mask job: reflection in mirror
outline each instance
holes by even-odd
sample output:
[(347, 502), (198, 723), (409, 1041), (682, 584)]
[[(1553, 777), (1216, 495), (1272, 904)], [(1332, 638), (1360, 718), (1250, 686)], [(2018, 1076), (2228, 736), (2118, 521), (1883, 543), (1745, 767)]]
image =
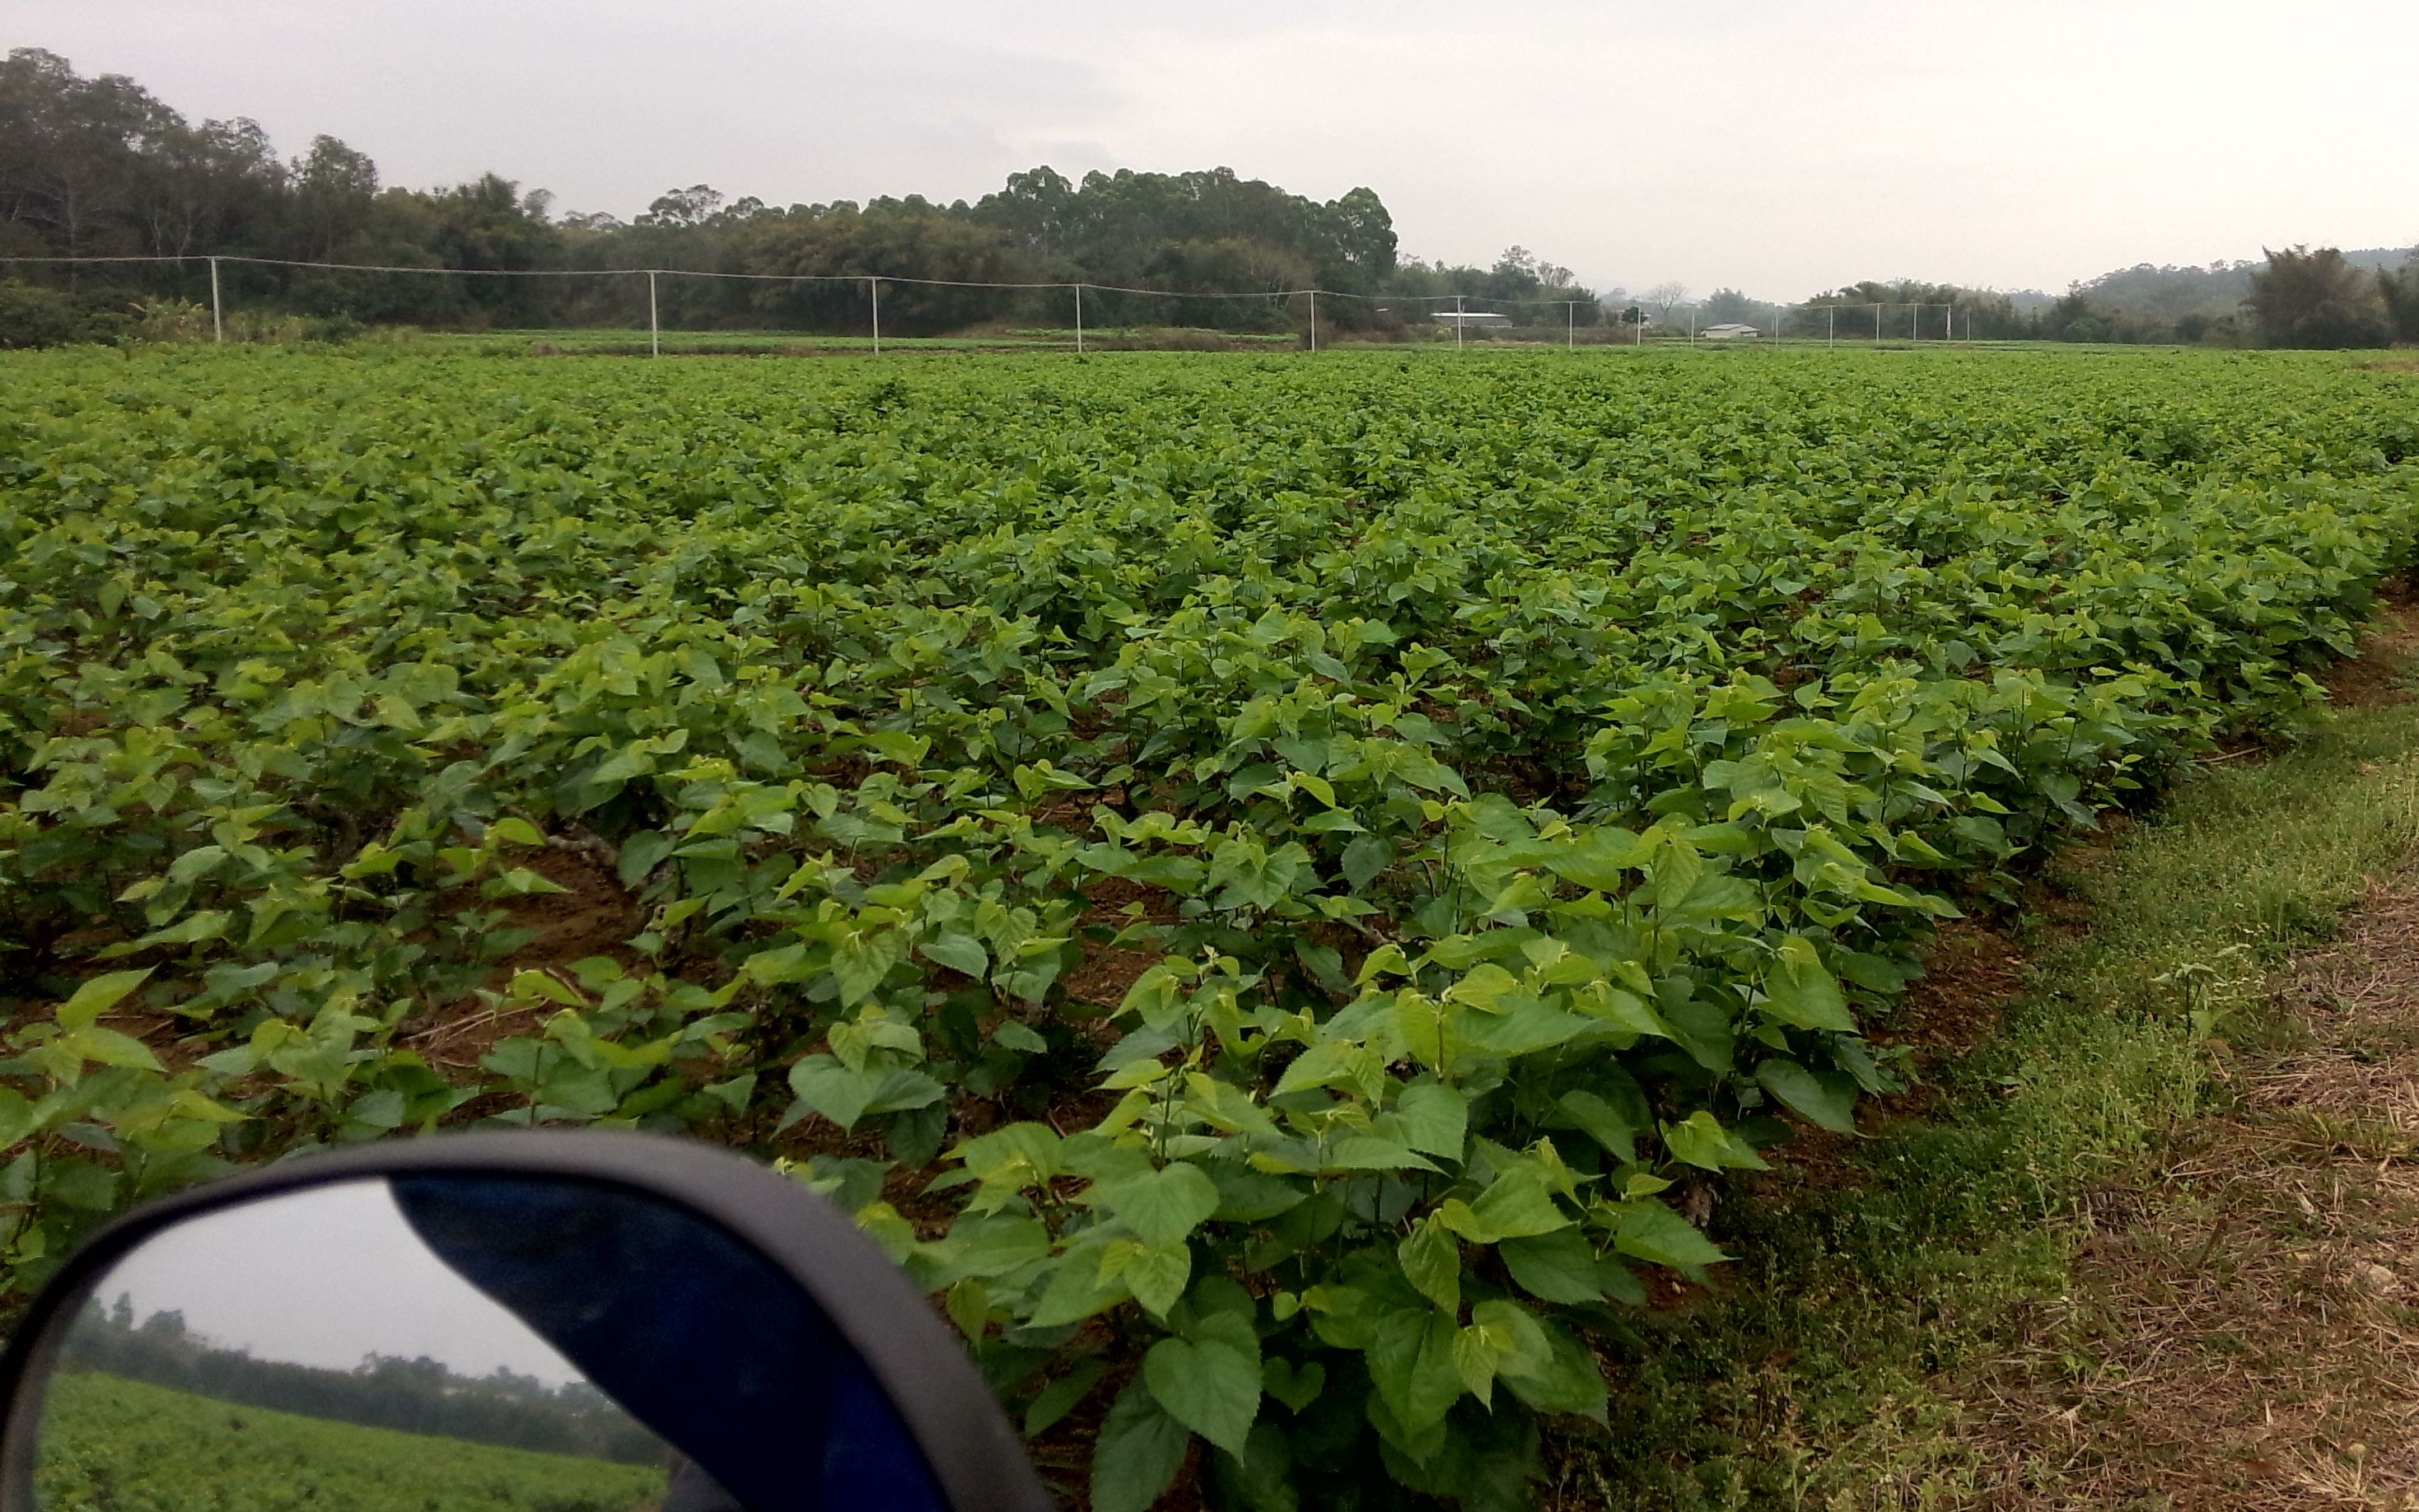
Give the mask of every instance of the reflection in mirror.
[(44, 1390), (36, 1468), (36, 1500), (45, 1512), (216, 1512), (304, 1504), (370, 1512), (799, 1512), (826, 1505), (939, 1510), (944, 1504), (897, 1412), (860, 1360), (795, 1284), (738, 1240), (687, 1211), (609, 1186), (566, 1179), (443, 1175), (342, 1181), (251, 1201), (175, 1223), (146, 1240), (96, 1282), (66, 1330)]

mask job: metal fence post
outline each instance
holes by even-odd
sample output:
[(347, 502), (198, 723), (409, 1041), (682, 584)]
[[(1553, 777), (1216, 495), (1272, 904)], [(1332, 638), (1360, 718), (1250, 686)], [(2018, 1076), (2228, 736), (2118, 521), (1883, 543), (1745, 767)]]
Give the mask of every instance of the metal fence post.
[(1084, 338), (1083, 311), (1081, 294), (1084, 285), (1079, 282), (1073, 285), (1074, 297), (1074, 312), (1076, 342), (1079, 354), (1085, 350)]
[(1565, 301), (1566, 311), (1566, 350), (1575, 350), (1575, 318), (1576, 301)]
[(208, 260), (209, 270), (211, 306), (214, 343), (223, 344), (223, 340), (220, 279), (220, 258), (211, 255)]
[(881, 355), (881, 334), (879, 321), (879, 302), (878, 279), (869, 278), (868, 283), (871, 304), (872, 350), (874, 355)]
[(650, 269), (647, 272), (649, 301), (651, 349), (651, 357), (660, 357), (660, 345), (656, 270)]
[(1316, 289), (1311, 289), (1308, 293), (1309, 321), (1309, 348), (1314, 354), (1317, 349), (1317, 332), (1316, 304)]
[(1456, 350), (1461, 349), (1463, 343), (1463, 329), (1466, 323), (1463, 317), (1463, 298), (1458, 292), (1456, 296)]

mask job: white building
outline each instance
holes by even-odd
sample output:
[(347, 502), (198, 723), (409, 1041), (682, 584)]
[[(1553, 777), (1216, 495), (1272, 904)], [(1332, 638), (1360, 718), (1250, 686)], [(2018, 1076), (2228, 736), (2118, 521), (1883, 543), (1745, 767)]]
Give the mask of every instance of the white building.
[(1756, 338), (1761, 334), (1757, 328), (1749, 324), (1731, 322), (1714, 325), (1703, 329), (1697, 333), (1701, 338), (1715, 340), (1733, 340), (1741, 338)]

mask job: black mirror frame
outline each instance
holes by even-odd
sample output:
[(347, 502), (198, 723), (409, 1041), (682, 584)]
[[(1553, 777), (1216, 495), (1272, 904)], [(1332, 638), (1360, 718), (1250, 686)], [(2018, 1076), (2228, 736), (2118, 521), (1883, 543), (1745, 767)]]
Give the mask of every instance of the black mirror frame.
[(108, 1269), (152, 1235), (181, 1220), (259, 1198), (350, 1180), (410, 1174), (548, 1177), (614, 1185), (696, 1213), (750, 1243), (809, 1295), (863, 1357), (897, 1406), (953, 1512), (1050, 1512), (1054, 1506), (1010, 1423), (971, 1363), (957, 1336), (886, 1255), (842, 1212), (798, 1183), (720, 1147), (618, 1130), (452, 1133), (308, 1155), (212, 1182), (139, 1206), (104, 1227), (69, 1257), (31, 1302), (0, 1359), (0, 1512), (37, 1512), (32, 1490), (42, 1394), (39, 1390), (66, 1319)]

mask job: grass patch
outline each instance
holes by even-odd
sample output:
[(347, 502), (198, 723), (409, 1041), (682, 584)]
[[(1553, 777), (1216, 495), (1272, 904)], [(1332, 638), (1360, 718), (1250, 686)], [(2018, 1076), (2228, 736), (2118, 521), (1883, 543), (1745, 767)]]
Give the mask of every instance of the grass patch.
[(665, 1470), (390, 1430), (266, 1410), (90, 1371), (64, 1371), (50, 1379), (35, 1479), (39, 1504), (64, 1509), (322, 1506), (346, 1512), (636, 1512), (660, 1504), (666, 1485)]
[(2321, 939), (2419, 835), (2419, 707), (2399, 703), (2341, 711), (2273, 762), (2200, 768), (2153, 814), (2104, 845), (2054, 864), (2014, 930), (2029, 964), (1997, 1027), (1968, 1051), (1932, 1068), (1917, 1112), (1826, 1163), (1818, 1155), (1732, 1197), (1715, 1216), (1716, 1235), (1744, 1259), (1710, 1296), (1640, 1322), (1622, 1354), (1610, 1434), (1574, 1436), (1557, 1445), (1562, 1493), (1570, 1504), (1637, 1504), (1676, 1508), (1954, 1506), (1979, 1495), (1986, 1468), (1960, 1385), (2012, 1345), (2040, 1308), (2063, 1297), (2078, 1244), (2138, 1203), (2178, 1134), (2226, 1100), (2211, 1057), (2296, 1033), (2290, 1015), (2272, 1011), (2265, 984), (2294, 950)]

